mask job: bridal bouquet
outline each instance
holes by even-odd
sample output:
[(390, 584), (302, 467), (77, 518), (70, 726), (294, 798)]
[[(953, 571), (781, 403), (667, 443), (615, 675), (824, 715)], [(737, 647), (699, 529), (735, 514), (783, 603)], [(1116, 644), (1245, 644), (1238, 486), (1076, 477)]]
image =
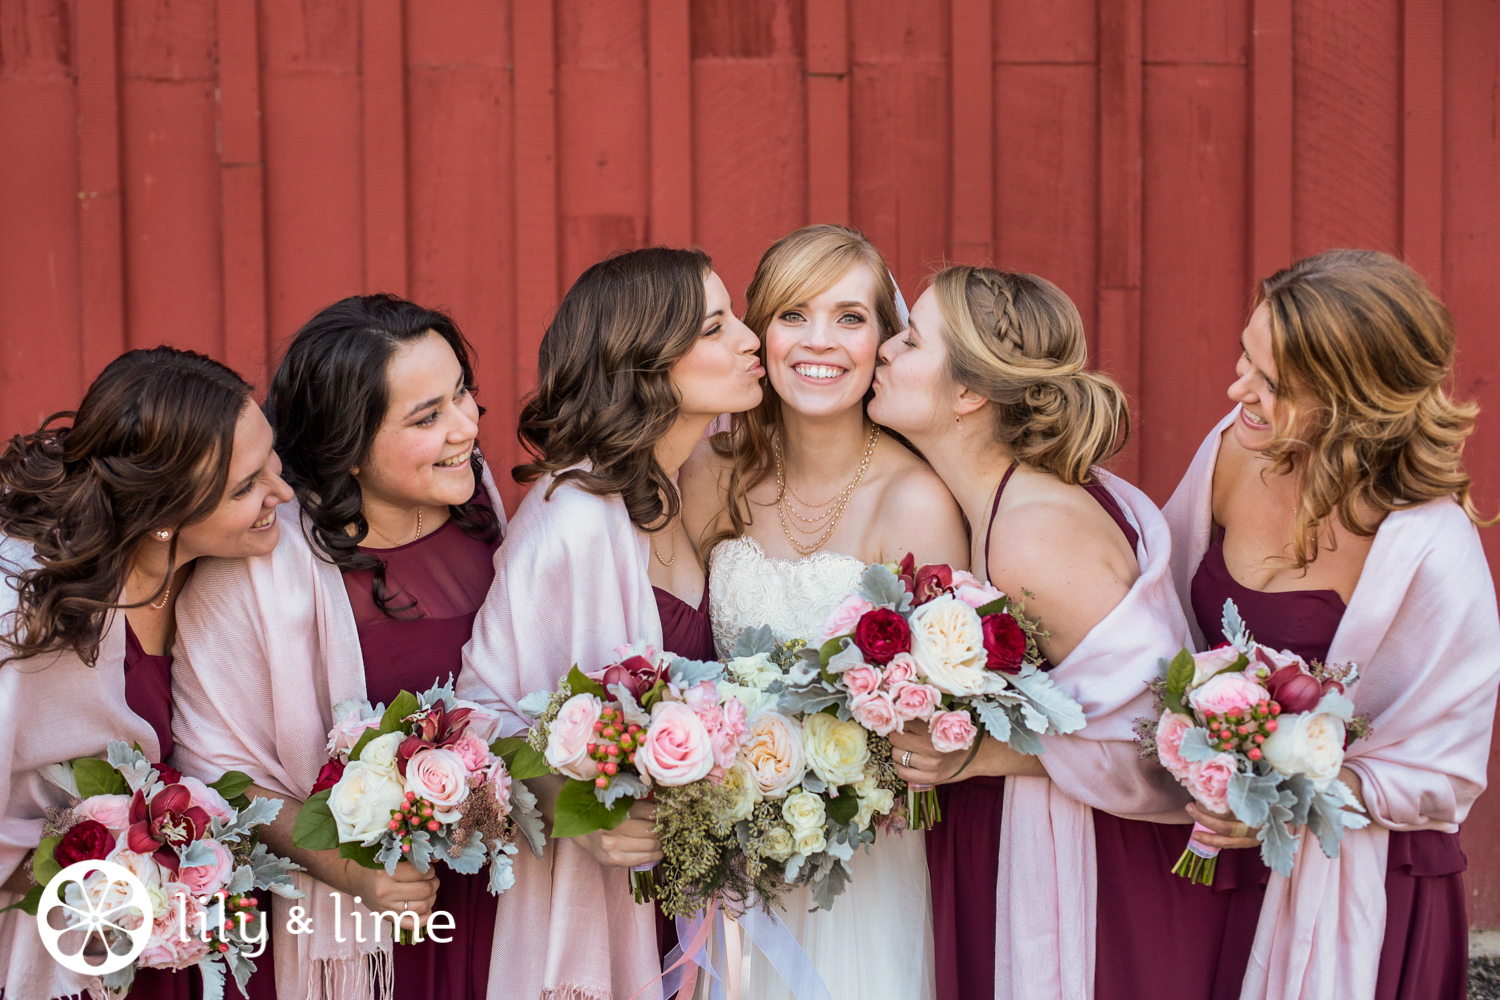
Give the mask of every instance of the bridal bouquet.
[[(1347, 745), (1368, 731), (1368, 720), (1354, 715), (1353, 705), (1343, 692), (1359, 678), (1355, 664), (1307, 663), (1289, 651), (1274, 651), (1253, 641), (1232, 601), (1225, 601), (1223, 629), (1228, 643), (1203, 653), (1178, 652), (1155, 685), (1162, 710), (1161, 718), (1138, 723), (1145, 756), (1155, 755), (1205, 809), (1232, 816), (1257, 832), (1263, 861), (1282, 876), (1289, 874), (1299, 842), (1291, 828), (1308, 827), (1330, 859), (1337, 857), (1344, 830), (1362, 828), (1370, 822), (1352, 792), (1338, 777)], [(1172, 871), (1207, 886), (1212, 884), (1218, 850), (1191, 841)]]
[(367, 867), (393, 872), (399, 862), (408, 861), (423, 873), (438, 859), (460, 874), (476, 874), (488, 861), (490, 893), (501, 894), (514, 883), (513, 861), (519, 834), (540, 857), (543, 842), (542, 825), (533, 794), (510, 774), (493, 741), (501, 724), (499, 713), (455, 698), (451, 682), (422, 693), (400, 692), (388, 706), (346, 701), (334, 707), (335, 722), (328, 740), (329, 759), (294, 821), (293, 844), (313, 850), (339, 849), (340, 855)]
[[(865, 570), (858, 592), (847, 597), (830, 613), (817, 637), (819, 645), (802, 650), (803, 661), (788, 679), (781, 707), (813, 712), (828, 707), (882, 738), (915, 718), (926, 722), (938, 752), (975, 751), (980, 728), (1020, 752), (1037, 755), (1044, 751), (1038, 736), (1075, 732), (1086, 723), (1081, 706), (1051, 681), (1035, 642), (1041, 631), (1006, 595), (968, 573), (942, 565), (916, 566), (910, 553), (898, 564), (873, 564)], [(930, 790), (907, 801), (912, 827), (927, 828), (940, 818), (935, 792)]]
[(301, 897), (289, 874), (302, 868), (267, 851), (254, 829), (277, 818), (282, 802), (272, 799), (247, 799), (250, 777), (232, 770), (210, 785), (148, 760), (140, 750), (119, 740), (110, 742), (106, 759), (82, 758), (49, 767), (47, 777), (73, 797), (69, 805), (52, 810), (31, 861), (36, 887), (15, 907), (34, 915), (53, 908), (45, 887), (61, 872), (79, 862), (104, 861), (122, 866), (142, 882), (152, 912), (145, 914), (131, 887), (98, 869), (62, 886), (60, 906), (66, 927), (54, 927), (43, 912), (38, 931), (56, 938), (71, 932), (81, 949), (90, 935), (84, 929), (91, 911), (107, 919), (104, 944), (115, 954), (123, 954), (145, 937), (145, 948), (133, 963), (102, 977), (103, 986), (114, 995), (129, 992), (137, 968), (182, 970), (196, 965), (202, 977), (204, 1000), (223, 1000), (227, 967), (242, 995), (267, 940), (264, 919), (252, 891), (265, 889), (288, 898)]

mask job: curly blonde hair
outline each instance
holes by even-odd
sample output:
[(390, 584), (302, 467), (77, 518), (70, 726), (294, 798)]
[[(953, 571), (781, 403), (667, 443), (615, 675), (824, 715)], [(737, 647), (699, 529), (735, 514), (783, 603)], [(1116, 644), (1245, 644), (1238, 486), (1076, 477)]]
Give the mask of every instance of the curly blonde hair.
[(1388, 511), (1452, 495), (1475, 524), (1488, 525), (1471, 498), (1471, 479), (1462, 461), (1462, 448), (1479, 411), (1477, 404), (1450, 398), (1456, 338), (1450, 313), (1415, 271), (1390, 255), (1378, 251), (1334, 249), (1304, 259), (1262, 281), (1256, 303), (1268, 309), (1279, 387), (1275, 439), (1267, 454), (1278, 473), (1301, 473), (1294, 545), (1296, 568), (1304, 568), (1317, 557), (1319, 526), (1332, 515), (1355, 536), (1371, 537)]

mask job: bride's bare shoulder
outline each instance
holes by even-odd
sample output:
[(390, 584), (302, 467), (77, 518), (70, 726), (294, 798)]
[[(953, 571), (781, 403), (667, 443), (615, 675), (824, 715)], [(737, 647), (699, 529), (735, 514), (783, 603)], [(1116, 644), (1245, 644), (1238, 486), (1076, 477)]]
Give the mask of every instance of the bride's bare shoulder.
[(883, 437), (872, 466), (879, 494), (876, 520), (880, 529), (880, 549), (886, 558), (899, 558), (910, 550), (921, 562), (942, 563), (967, 569), (969, 545), (959, 506), (939, 476), (915, 453), (893, 438)]

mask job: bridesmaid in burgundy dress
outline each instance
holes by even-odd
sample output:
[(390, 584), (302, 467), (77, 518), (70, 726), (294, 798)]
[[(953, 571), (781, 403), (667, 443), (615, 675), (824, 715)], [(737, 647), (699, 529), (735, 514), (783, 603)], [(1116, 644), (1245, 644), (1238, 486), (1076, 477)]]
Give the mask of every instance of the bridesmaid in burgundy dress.
[[(70, 656), (91, 664), (81, 687), (68, 696), (87, 703), (123, 666), (123, 697), (129, 714), (120, 724), (153, 733), (160, 762), (173, 756), (171, 664), (176, 598), (199, 556), (236, 558), (269, 553), (280, 535), (273, 509), (292, 495), (280, 472), (269, 425), (251, 398), (251, 387), (226, 367), (198, 354), (162, 347), (130, 352), (110, 364), (91, 387), (70, 426), (13, 439), (0, 460), (0, 529), (10, 544), (31, 543), (40, 562), (7, 575), (5, 588), (19, 590), (18, 628), (4, 639), (5, 659), (62, 653), (63, 657), (35, 676), (64, 669)], [(202, 995), (201, 976), (193, 970), (139, 970), (128, 995), (136, 1000), (185, 1000)], [(46, 993), (50, 974), (31, 976), (14, 954), (0, 992), (19, 1000)], [(121, 731), (70, 734), (77, 752), (57, 752), (57, 759), (101, 753), (109, 739), (134, 737)], [(248, 986), (253, 1000), (274, 998), (274, 958), (267, 947)], [(97, 662), (107, 638), (123, 630), (123, 665)], [(118, 616), (59, 605), (62, 595), (124, 611)], [(30, 885), (29, 872), (19, 867), (9, 874), (4, 890), (23, 893)], [(27, 676), (25, 667), (6, 666), (10, 679)]]
[[(273, 419), (287, 479), (296, 490), (315, 546), (340, 569), (359, 638), (367, 698), (389, 704), (401, 690), (419, 692), (457, 678), (476, 614), (495, 575), (493, 556), (501, 541), (501, 522), (476, 445), (480, 409), (474, 398), (469, 345), (450, 317), (390, 296), (349, 297), (323, 310), (294, 336), (274, 377), (267, 409)], [(488, 892), (488, 871), (467, 875), (434, 865), (437, 893), (431, 909), (451, 913), (455, 924), (450, 942), (427, 941), (394, 949), (394, 996), (476, 1000), (486, 995), (497, 898)]]
[[(1330, 250), (1268, 278), (1242, 336), (1237, 375), (1227, 394), (1240, 407), (1216, 441), (1208, 537), (1175, 537), (1184, 522), (1188, 479), (1168, 507), (1176, 549), (1204, 554), (1196, 567), (1187, 564), (1192, 608), (1206, 647), (1220, 642), (1223, 603), (1232, 598), (1256, 641), (1309, 659), (1326, 660), (1383, 522), (1390, 512), (1453, 497), (1478, 524), (1459, 450), (1477, 409), (1450, 401), (1443, 388), (1451, 373), (1454, 331), (1446, 310), (1411, 269), (1382, 253)], [(1458, 833), (1427, 829), (1389, 832), (1385, 886), (1386, 920), (1374, 996), (1381, 1000), (1460, 1000), (1467, 995), (1467, 919), (1461, 873), (1467, 868)], [(1255, 852), (1243, 826), (1194, 807), (1188, 810), (1220, 835), (1198, 834), (1198, 839), (1236, 854)], [(1345, 766), (1340, 776), (1360, 795), (1359, 773)], [(1422, 811), (1437, 819), (1440, 803)]]

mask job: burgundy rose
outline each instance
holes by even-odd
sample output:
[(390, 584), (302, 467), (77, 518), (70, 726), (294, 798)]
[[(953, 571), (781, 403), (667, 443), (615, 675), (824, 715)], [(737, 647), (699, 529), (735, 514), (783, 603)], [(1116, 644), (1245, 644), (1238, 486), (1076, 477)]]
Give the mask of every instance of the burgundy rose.
[(54, 849), (54, 858), (62, 868), (81, 861), (106, 859), (116, 845), (116, 841), (103, 824), (93, 820), (85, 820), (76, 824), (64, 834)]
[(1273, 700), (1277, 702), (1284, 713), (1295, 714), (1306, 712), (1315, 708), (1325, 691), (1323, 684), (1297, 664), (1291, 664), (1277, 670), (1265, 681), (1265, 685)]
[(313, 794), (332, 788), (341, 778), (345, 769), (345, 762), (335, 757), (323, 765), (312, 788)]
[(159, 778), (165, 784), (174, 784), (180, 782), (182, 777), (180, 771), (170, 766), (163, 763), (154, 763), (150, 766), (157, 772)]
[(856, 624), (853, 637), (855, 644), (869, 661), (885, 665), (898, 654), (911, 651), (911, 631), (904, 617), (891, 609), (878, 608), (864, 614)]
[(632, 696), (638, 701), (653, 687), (663, 673), (644, 657), (637, 655), (628, 658), (620, 663), (605, 668), (599, 681), (607, 689), (612, 685), (621, 685), (631, 692)]
[(192, 804), (191, 793), (185, 785), (173, 783), (158, 790), (148, 803), (140, 790), (135, 793), (128, 816), (130, 824), (126, 834), (128, 849), (137, 854), (152, 854), (159, 864), (176, 875), (179, 870), (179, 858), (176, 850), (200, 838), (208, 829), (210, 818), (205, 810)]
[(981, 620), (984, 646), (987, 656), (987, 669), (1015, 674), (1019, 672), (1026, 652), (1026, 638), (1024, 632), (1011, 614), (1001, 612), (984, 616)]

